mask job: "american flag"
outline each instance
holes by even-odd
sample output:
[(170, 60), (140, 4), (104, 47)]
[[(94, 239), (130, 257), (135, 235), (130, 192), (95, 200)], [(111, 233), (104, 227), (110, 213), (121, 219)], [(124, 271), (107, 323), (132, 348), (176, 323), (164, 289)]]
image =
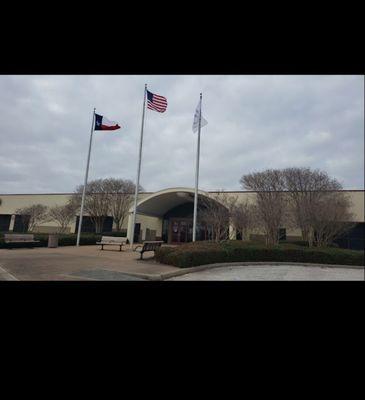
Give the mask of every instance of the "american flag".
[(147, 90), (147, 108), (159, 112), (165, 112), (165, 111), (167, 107), (167, 101), (165, 97), (158, 95), (152, 93)]

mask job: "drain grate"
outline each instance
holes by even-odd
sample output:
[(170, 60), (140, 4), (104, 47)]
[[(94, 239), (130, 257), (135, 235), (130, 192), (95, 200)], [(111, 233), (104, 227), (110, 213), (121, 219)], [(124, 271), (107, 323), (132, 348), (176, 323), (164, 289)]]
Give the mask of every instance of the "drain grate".
[(122, 281), (144, 281), (145, 279), (133, 276), (123, 273), (114, 271), (99, 269), (97, 270), (84, 270), (73, 273), (68, 275), (82, 278), (86, 278), (98, 280)]

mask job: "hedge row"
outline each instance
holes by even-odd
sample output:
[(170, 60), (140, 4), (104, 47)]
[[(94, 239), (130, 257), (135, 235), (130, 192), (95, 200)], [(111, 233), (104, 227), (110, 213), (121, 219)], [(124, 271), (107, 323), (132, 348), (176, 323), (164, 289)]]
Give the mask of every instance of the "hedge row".
[[(77, 238), (77, 234), (58, 234), (58, 246), (72, 246), (76, 245)], [(94, 245), (101, 240), (102, 235), (92, 234), (85, 234), (80, 234), (80, 245)], [(38, 243), (31, 246), (33, 247), (47, 247), (49, 234), (41, 233), (34, 233), (34, 239), (41, 241)], [(14, 243), (9, 245), (4, 242), (4, 235), (0, 233), (0, 248), (10, 248), (30, 247), (30, 245), (21, 243), (18, 244)], [(125, 236), (118, 232), (107, 233), (107, 236)]]
[(238, 243), (235, 241), (220, 243), (207, 243), (197, 242), (193, 244), (182, 245), (178, 247), (162, 247), (156, 251), (156, 260), (161, 263), (172, 265), (177, 267), (184, 268), (207, 264), (231, 262), (297, 262), (327, 264), (350, 265), (364, 265), (364, 252), (344, 249), (332, 248), (307, 248), (303, 246), (288, 244), (271, 247), (267, 247), (261, 244), (255, 243)]

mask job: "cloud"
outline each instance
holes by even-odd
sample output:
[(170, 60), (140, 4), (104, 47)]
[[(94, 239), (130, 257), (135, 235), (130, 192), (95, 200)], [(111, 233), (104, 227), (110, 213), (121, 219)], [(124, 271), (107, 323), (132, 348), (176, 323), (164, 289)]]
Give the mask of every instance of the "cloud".
[(93, 140), (89, 179), (103, 178), (111, 176), (135, 180), (137, 165), (144, 83), (148, 83), (149, 90), (168, 98), (168, 110), (162, 114), (147, 110), (145, 127), (141, 177), (141, 184), (148, 192), (175, 186), (194, 186), (197, 135), (192, 132), (191, 127), (200, 92), (203, 92), (203, 113), (209, 124), (202, 129), (201, 142), (200, 187), (204, 190), (224, 189), (229, 190), (241, 190), (239, 179), (243, 174), (268, 168), (283, 168), (289, 166), (306, 166), (323, 169), (341, 181), (345, 188), (364, 188), (364, 82), (362, 76), (252, 76), (226, 75), (108, 76), (49, 76), (3, 76), (0, 80), (0, 193), (17, 193), (70, 192), (83, 181), (90, 133), (92, 110), (96, 106), (97, 112), (119, 122), (123, 129), (111, 132), (95, 132)]
[(329, 132), (323, 131), (310, 131), (306, 136), (306, 138), (308, 142), (309, 145), (319, 145), (323, 144), (327, 142), (331, 139), (331, 135)]

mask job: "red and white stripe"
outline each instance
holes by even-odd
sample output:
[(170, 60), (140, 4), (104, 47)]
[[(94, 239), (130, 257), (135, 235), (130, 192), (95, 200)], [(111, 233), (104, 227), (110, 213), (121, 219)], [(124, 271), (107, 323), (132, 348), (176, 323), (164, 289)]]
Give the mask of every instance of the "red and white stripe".
[(147, 102), (147, 108), (159, 112), (165, 112), (165, 111), (167, 107), (167, 100), (165, 97), (154, 94), (153, 93), (152, 102), (148, 99)]
[(114, 130), (122, 128), (118, 125), (118, 123), (117, 122), (108, 120), (107, 118), (103, 116), (102, 121), (102, 122), (101, 126), (102, 130)]

